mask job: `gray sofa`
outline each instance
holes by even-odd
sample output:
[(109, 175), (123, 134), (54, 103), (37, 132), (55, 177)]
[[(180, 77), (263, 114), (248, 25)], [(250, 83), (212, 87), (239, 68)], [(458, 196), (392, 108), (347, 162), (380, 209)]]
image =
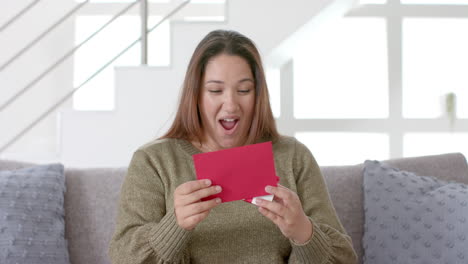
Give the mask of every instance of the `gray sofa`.
[[(114, 226), (120, 187), (126, 172), (126, 168), (112, 168), (82, 169), (66, 168), (66, 180), (67, 192), (65, 198), (66, 236), (68, 240), (70, 259), (73, 264), (103, 264), (110, 263), (107, 253), (108, 243), (111, 237)], [(361, 243), (364, 221), (362, 183), (363, 179), (362, 172), (363, 164), (349, 166), (338, 166), (322, 167), (323, 174), (326, 179), (331, 197), (341, 221), (351, 237), (360, 260), (363, 254)], [(433, 176), (443, 179), (468, 183), (468, 167), (465, 157), (458, 153), (440, 155), (397, 159), (385, 161), (389, 165), (421, 175)], [(15, 169), (29, 166), (33, 164), (10, 161), (0, 161), (0, 170)]]

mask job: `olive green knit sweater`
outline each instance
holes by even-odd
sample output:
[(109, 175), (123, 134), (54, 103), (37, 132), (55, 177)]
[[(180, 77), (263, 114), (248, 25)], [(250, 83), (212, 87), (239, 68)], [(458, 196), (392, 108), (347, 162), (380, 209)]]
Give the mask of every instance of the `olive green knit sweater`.
[(282, 235), (279, 229), (268, 219), (260, 214), (255, 205), (242, 201), (223, 203), (212, 210), (207, 218), (191, 231), (186, 231), (177, 225), (173, 205), (173, 193), (176, 187), (185, 182), (196, 179), (192, 155), (201, 152), (189, 142), (179, 139), (167, 139), (153, 141), (139, 148), (134, 154), (121, 190), (118, 217), (114, 235), (110, 243), (109, 253), (113, 264), (162, 263), (345, 263), (356, 263), (356, 257), (350, 238), (345, 232), (330, 201), (329, 195), (318, 165), (309, 150), (301, 143), (290, 137), (283, 137), (273, 145), (276, 172), (280, 179), (280, 183), (298, 194), (302, 202), (304, 211), (310, 218), (314, 226), (312, 239), (304, 245), (296, 245)]

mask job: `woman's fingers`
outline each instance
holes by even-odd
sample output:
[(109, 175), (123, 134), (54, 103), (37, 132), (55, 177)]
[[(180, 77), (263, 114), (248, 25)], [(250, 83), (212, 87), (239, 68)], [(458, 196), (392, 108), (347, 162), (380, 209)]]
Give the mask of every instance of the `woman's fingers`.
[(283, 217), (287, 215), (287, 208), (280, 202), (273, 201), (273, 202), (268, 201), (263, 199), (257, 199), (257, 204), (262, 208), (268, 209), (268, 210), (277, 215), (281, 217)]
[(182, 184), (177, 187), (174, 192), (175, 195), (185, 195), (189, 194), (206, 187), (211, 186), (211, 180), (207, 179), (203, 180), (201, 180), (189, 181)]
[(296, 193), (283, 186), (279, 185), (278, 187), (268, 186), (264, 189), (269, 193), (274, 195), (275, 197), (273, 202), (260, 199), (256, 200), (259, 206), (259, 210), (261, 214), (268, 218), (279, 227), (284, 236), (297, 242), (303, 243), (309, 240), (313, 231), (313, 227), (309, 219), (304, 213), (301, 202)]
[(187, 218), (194, 215), (199, 214), (203, 212), (208, 211), (215, 207), (222, 202), (220, 198), (216, 198), (207, 201), (199, 202), (188, 205), (184, 207), (185, 211), (184, 216), (185, 214), (185, 218)]
[(176, 216), (178, 224), (183, 228), (187, 230), (191, 230), (195, 228), (200, 222), (206, 218), (210, 211), (212, 209), (221, 203), (221, 199), (217, 198), (216, 199), (212, 199), (208, 201), (194, 203), (189, 205), (184, 206), (180, 208), (176, 208)]
[(222, 188), (219, 186), (211, 186), (211, 180), (197, 180), (195, 181), (191, 181), (184, 183), (177, 187), (174, 193), (175, 202), (178, 203), (175, 205), (181, 206), (190, 204), (198, 201), (211, 195), (213, 195), (222, 191)]
[(220, 198), (213, 199), (206, 201), (200, 201), (201, 199), (220, 192), (221, 190), (220, 186), (211, 186), (211, 180), (198, 180), (194, 181), (190, 181), (182, 184), (175, 189), (174, 194), (174, 205), (177, 222), (181, 227), (187, 230), (193, 230), (199, 222), (205, 219), (211, 209), (221, 203)]
[(272, 194), (277, 198), (282, 199), (280, 200), (286, 201), (294, 199), (297, 195), (293, 192), (284, 186), (278, 185), (277, 187), (271, 186), (266, 186), (265, 189), (266, 192)]
[(194, 227), (189, 229), (193, 229), (196, 226), (202, 221), (209, 215), (209, 211), (204, 211), (204, 212), (194, 215), (190, 216), (185, 219), (185, 221), (189, 226)]
[(262, 207), (259, 207), (259, 212), (263, 215), (268, 218), (274, 223), (278, 226), (279, 226), (283, 223), (281, 223), (283, 220), (280, 216), (271, 211), (266, 208)]
[(201, 189), (198, 190), (186, 195), (185, 194), (181, 200), (181, 202), (185, 205), (191, 204), (209, 196), (219, 193), (223, 190), (220, 186), (212, 186)]

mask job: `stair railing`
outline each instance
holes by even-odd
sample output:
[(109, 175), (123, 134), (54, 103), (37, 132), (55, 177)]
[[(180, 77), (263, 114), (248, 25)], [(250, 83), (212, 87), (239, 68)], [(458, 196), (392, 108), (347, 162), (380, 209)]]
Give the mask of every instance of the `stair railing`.
[(35, 45), (42, 39), (52, 31), (75, 13), (78, 11), (90, 1), (86, 0), (81, 3), (75, 6), (68, 12), (54, 23), (48, 28), (31, 41), (23, 48), (9, 59), (3, 64), (0, 67), (0, 72), (2, 71), (12, 63), (20, 57), (27, 51)]
[[(40, 122), (54, 111), (61, 105), (71, 97), (76, 92), (80, 89), (87, 83), (93, 79), (101, 72), (105, 69), (140, 41), (142, 40), (143, 36), (141, 36), (134, 41), (121, 51), (114, 57), (106, 63), (94, 73), (91, 75), (83, 82), (65, 95), (61, 98), (49, 108), (41, 114), (32, 122), (24, 128), (15, 136), (11, 139), (4, 145), (0, 149), (0, 154), (4, 151), (18, 140), (34, 127)], [(157, 23), (153, 26), (145, 31), (143, 35), (147, 35), (168, 19), (170, 18), (190, 2), (190, 0), (184, 0), (172, 10)]]
[(0, 27), (0, 33), (12, 24), (22, 16), (39, 2), (41, 0), (34, 0), (21, 10), (15, 15)]
[(128, 5), (115, 15), (97, 30), (73, 48), (64, 54), (62, 57), (52, 64), (44, 71), (35, 78), (24, 87), (17, 92), (10, 98), (4, 103), (0, 106), (0, 112), (2, 111), (10, 105), (21, 96), (29, 90), (47, 75), (61, 64), (68, 58), (73, 55), (76, 51), (86, 43), (93, 38), (108, 26), (115, 20), (121, 16), (125, 13), (141, 0), (137, 0)]

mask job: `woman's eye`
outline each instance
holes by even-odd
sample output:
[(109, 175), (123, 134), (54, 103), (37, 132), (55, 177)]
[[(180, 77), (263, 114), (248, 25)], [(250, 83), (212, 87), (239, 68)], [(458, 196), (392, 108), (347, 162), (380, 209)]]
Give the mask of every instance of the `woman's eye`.
[(220, 90), (209, 90), (210, 93), (219, 93), (222, 91)]
[(246, 94), (250, 92), (250, 89), (246, 89), (244, 90), (239, 90), (240, 93), (245, 93)]

